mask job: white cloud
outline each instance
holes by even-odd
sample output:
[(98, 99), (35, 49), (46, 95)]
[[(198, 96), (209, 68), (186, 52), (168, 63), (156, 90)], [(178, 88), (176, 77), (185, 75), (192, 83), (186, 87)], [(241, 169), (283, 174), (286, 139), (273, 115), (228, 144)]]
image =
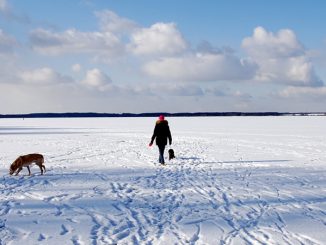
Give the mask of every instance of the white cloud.
[(39, 28), (34, 30), (30, 33), (30, 39), (32, 48), (38, 52), (45, 55), (80, 54), (91, 54), (97, 60), (104, 61), (108, 61), (107, 59), (120, 57), (126, 54), (126, 46), (132, 32), (140, 28), (138, 26), (134, 21), (119, 16), (115, 13), (109, 10), (104, 10), (95, 12), (95, 16), (98, 18), (100, 29), (99, 31), (89, 32), (84, 32), (74, 29), (70, 29), (60, 32)]
[(255, 73), (256, 67), (250, 60), (240, 59), (232, 54), (231, 53), (220, 53), (192, 53), (178, 57), (172, 57), (164, 58), (154, 61), (148, 63), (144, 66), (144, 70), (147, 74), (161, 78), (185, 81), (207, 81), (230, 80), (240, 80), (249, 79), (253, 77)]
[[(88, 53), (98, 57), (120, 57), (124, 55), (127, 50), (135, 55), (171, 55), (179, 53), (187, 49), (187, 45), (181, 34), (173, 23), (158, 23), (153, 25), (149, 28), (140, 28), (132, 21), (120, 17), (111, 11), (103, 11), (96, 13), (101, 23), (101, 31), (93, 32), (82, 32), (75, 29), (69, 29), (62, 32), (57, 32), (40, 28), (32, 31), (30, 34), (31, 45), (33, 49), (42, 54), (47, 55), (58, 55), (70, 53)], [(122, 33), (128, 36), (124, 40), (119, 34)], [(127, 41), (130, 37), (130, 43)]]
[(236, 99), (242, 101), (248, 101), (252, 100), (253, 97), (248, 93), (239, 91), (240, 90), (232, 91), (231, 89), (227, 88), (220, 88), (214, 87), (216, 88), (209, 88), (205, 90), (205, 93), (209, 95), (213, 95), (217, 97), (221, 97), (230, 98)]
[(150, 85), (148, 89), (150, 90), (153, 95), (162, 96), (202, 96), (204, 95), (204, 91), (200, 87), (196, 85), (186, 84), (175, 84), (168, 83), (170, 84), (154, 84)]
[(231, 95), (231, 96), (241, 100), (244, 101), (250, 101), (253, 97), (249, 94), (238, 90), (234, 92)]
[(103, 32), (124, 33), (131, 33), (134, 29), (138, 27), (138, 25), (133, 21), (126, 18), (121, 17), (112, 11), (108, 10), (103, 10), (105, 11), (99, 11), (95, 12), (96, 17), (99, 19), (100, 23), (100, 27)]
[(305, 49), (300, 43), (295, 34), (292, 30), (286, 29), (281, 30), (277, 33), (268, 32), (262, 27), (257, 27), (254, 31), (253, 36), (245, 38), (242, 43), (242, 47), (246, 50), (251, 59), (258, 64), (259, 68), (256, 78), (259, 81), (269, 81), (289, 84), (295, 86), (322, 86), (322, 81), (317, 76), (314, 70), (312, 63), (309, 58)]
[(20, 77), (24, 83), (31, 84), (43, 85), (56, 84), (63, 83), (72, 82), (72, 79), (66, 76), (64, 76), (60, 74), (52, 69), (47, 67), (37, 69), (33, 70), (28, 70), (21, 72)]
[(75, 29), (69, 29), (62, 32), (57, 32), (40, 28), (33, 30), (30, 34), (30, 39), (32, 48), (42, 54), (49, 55), (58, 55), (70, 53), (90, 53), (96, 56), (118, 57), (126, 54), (126, 50), (135, 55), (170, 55), (177, 54), (187, 49), (187, 44), (174, 23), (158, 23), (154, 24), (148, 28), (141, 28), (133, 21), (119, 16), (115, 13), (109, 10), (95, 12), (96, 17), (99, 19), (100, 31), (92, 32), (82, 32)]
[(72, 71), (76, 73), (80, 72), (82, 68), (80, 64), (74, 64), (71, 68)]
[(283, 90), (279, 92), (279, 96), (285, 98), (302, 97), (318, 99), (322, 98), (326, 99), (326, 87), (288, 87)]
[(0, 12), (5, 12), (6, 11), (8, 7), (7, 2), (6, 0), (0, 0)]
[(10, 5), (7, 0), (0, 0), (0, 15), (2, 15), (6, 18), (5, 19), (12, 21), (16, 21), (20, 23), (26, 24), (31, 22), (30, 18), (27, 15), (23, 14), (18, 14), (13, 11)]
[(10, 36), (3, 32), (4, 31), (0, 29), (0, 55), (3, 54), (8, 54), (12, 53), (15, 46), (17, 46), (17, 44), (16, 39)]
[(216, 96), (217, 97), (223, 97), (228, 96), (229, 93), (228, 92), (229, 89), (223, 89), (215, 87), (210, 87), (212, 88), (207, 88), (205, 91), (207, 94)]
[(143, 28), (136, 31), (131, 35), (131, 43), (129, 44), (129, 48), (131, 52), (137, 55), (171, 55), (179, 53), (183, 51), (187, 48), (187, 45), (181, 34), (174, 23), (157, 23), (148, 28)]
[(126, 43), (123, 42), (120, 34), (130, 35), (131, 32), (137, 28), (137, 24), (130, 20), (119, 16), (113, 12), (108, 10), (95, 12), (96, 17), (99, 19), (100, 31), (88, 32), (84, 32), (74, 29), (68, 29), (62, 32), (57, 32), (40, 28), (33, 30), (30, 34), (31, 47), (38, 52), (45, 55), (79, 54), (91, 54), (96, 60), (105, 61), (125, 55), (125, 51)]
[(43, 54), (52, 55), (56, 55), (68, 53), (92, 53), (96, 55), (100, 54), (104, 54), (108, 56), (115, 56), (122, 53), (124, 48), (120, 41), (118, 37), (109, 32), (81, 32), (74, 29), (70, 29), (63, 32), (53, 32), (48, 30), (40, 29), (36, 29), (30, 33), (30, 37), (32, 44), (32, 48), (37, 51)]
[(243, 40), (242, 45), (253, 57), (259, 57), (263, 58), (268, 57), (274, 58), (287, 57), (292, 57), (297, 56), (304, 55), (304, 49), (297, 39), (295, 34), (292, 30), (286, 29), (282, 29), (276, 34), (271, 32), (267, 32), (263, 27), (258, 27), (254, 29), (253, 37), (248, 37)]
[(87, 71), (85, 79), (80, 82), (88, 87), (93, 88), (95, 88), (104, 91), (108, 85), (112, 83), (112, 82), (111, 78), (101, 71), (99, 69), (95, 68), (96, 69), (89, 70)]

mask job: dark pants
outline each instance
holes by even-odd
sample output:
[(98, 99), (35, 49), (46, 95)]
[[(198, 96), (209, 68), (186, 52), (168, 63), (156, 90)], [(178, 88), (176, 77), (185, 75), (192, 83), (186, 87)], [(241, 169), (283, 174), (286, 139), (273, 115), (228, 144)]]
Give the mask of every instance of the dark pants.
[(164, 155), (165, 145), (158, 145), (159, 151), (159, 163), (164, 164), (165, 163), (164, 159)]

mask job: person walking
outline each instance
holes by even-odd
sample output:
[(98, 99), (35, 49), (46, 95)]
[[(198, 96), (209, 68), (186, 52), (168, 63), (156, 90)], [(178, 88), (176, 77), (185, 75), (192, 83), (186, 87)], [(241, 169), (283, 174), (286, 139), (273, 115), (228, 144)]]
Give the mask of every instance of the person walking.
[(152, 146), (155, 139), (156, 139), (156, 145), (158, 146), (159, 152), (159, 163), (163, 165), (165, 165), (164, 157), (164, 153), (165, 147), (166, 146), (168, 142), (167, 142), (169, 139), (169, 145), (173, 144), (172, 143), (172, 138), (168, 123), (168, 122), (169, 121), (165, 120), (164, 115), (160, 115), (158, 120), (156, 122), (154, 130), (149, 146)]

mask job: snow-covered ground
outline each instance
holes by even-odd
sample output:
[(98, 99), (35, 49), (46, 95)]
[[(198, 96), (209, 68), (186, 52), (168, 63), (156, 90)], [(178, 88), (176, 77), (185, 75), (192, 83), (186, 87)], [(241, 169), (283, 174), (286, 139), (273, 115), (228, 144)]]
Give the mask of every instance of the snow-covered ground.
[[(217, 117), (201, 118), (168, 118), (173, 138), (173, 147), (177, 158), (171, 161), (164, 167), (157, 165), (158, 151), (156, 146), (148, 147), (156, 118), (26, 119), (0, 119), (0, 244), (186, 244), (326, 244), (326, 117)], [(35, 152), (44, 154), (47, 171), (42, 177), (37, 166), (31, 168), (32, 176), (27, 176), (28, 170), (24, 168), (18, 176), (8, 176), (9, 165), (20, 155)]]

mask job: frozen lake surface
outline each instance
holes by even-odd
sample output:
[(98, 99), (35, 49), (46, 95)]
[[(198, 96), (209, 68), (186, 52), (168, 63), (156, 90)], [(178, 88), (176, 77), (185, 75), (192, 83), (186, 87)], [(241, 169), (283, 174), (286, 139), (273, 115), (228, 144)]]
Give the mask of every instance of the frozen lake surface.
[[(168, 118), (172, 135), (176, 158), (163, 167), (157, 164), (158, 151), (156, 146), (147, 147), (157, 118), (118, 118), (0, 119), (0, 244), (193, 244), (326, 244), (326, 117), (200, 117), (196, 118)], [(42, 177), (37, 166), (31, 168), (32, 176), (27, 176), (27, 169), (23, 169), (17, 177), (8, 174), (10, 164), (20, 155), (35, 152), (44, 154), (47, 171)]]

